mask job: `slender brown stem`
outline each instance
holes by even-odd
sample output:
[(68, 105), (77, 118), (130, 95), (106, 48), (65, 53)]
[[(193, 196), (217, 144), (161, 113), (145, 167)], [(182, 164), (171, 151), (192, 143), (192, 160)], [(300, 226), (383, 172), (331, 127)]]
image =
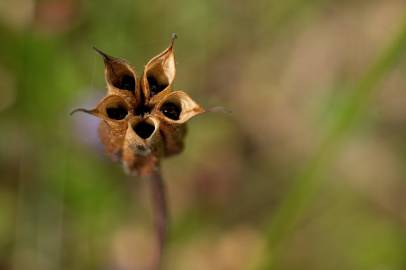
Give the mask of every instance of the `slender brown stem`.
[(168, 217), (167, 208), (167, 203), (166, 199), (165, 188), (162, 176), (160, 170), (158, 169), (151, 175), (149, 180), (149, 184), (151, 191), (151, 196), (153, 208), (153, 212), (156, 237), (157, 237), (157, 244), (153, 256), (152, 261), (151, 270), (160, 270), (167, 229), (167, 221)]

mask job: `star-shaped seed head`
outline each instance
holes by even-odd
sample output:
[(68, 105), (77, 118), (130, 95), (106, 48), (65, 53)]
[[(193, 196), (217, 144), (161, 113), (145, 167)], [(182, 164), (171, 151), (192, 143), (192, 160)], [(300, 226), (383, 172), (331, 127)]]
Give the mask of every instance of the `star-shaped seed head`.
[(107, 153), (112, 159), (122, 162), (124, 168), (129, 174), (140, 175), (149, 175), (158, 167), (161, 158), (180, 153), (183, 149), (183, 143), (186, 132), (186, 122), (193, 117), (206, 111), (194, 101), (184, 91), (173, 91), (173, 84), (176, 72), (173, 48), (176, 35), (173, 35), (169, 47), (148, 62), (141, 76), (137, 77), (136, 71), (126, 60), (110, 56), (95, 47), (95, 49), (103, 58), (105, 66), (105, 78), (107, 85), (107, 95), (92, 109), (77, 109), (72, 112), (80, 111), (88, 113), (101, 119), (99, 130), (99, 135)]

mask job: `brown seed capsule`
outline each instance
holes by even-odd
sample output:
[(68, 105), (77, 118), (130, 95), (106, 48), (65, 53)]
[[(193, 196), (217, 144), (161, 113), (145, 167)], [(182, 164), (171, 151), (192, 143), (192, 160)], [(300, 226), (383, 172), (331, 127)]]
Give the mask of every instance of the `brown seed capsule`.
[(166, 121), (170, 123), (182, 124), (186, 122), (193, 117), (205, 112), (205, 110), (193, 100), (183, 91), (177, 91), (170, 93), (160, 99), (159, 103), (155, 107), (156, 113), (162, 117)]
[(150, 60), (145, 67), (141, 79), (137, 79), (135, 71), (125, 60), (110, 56), (100, 50), (94, 49), (103, 57), (105, 64), (105, 76), (108, 91), (107, 96), (100, 101), (96, 108), (90, 110), (82, 109), (74, 110), (91, 114), (101, 119), (99, 130), (100, 140), (104, 144), (106, 151), (112, 159), (121, 161), (125, 170), (130, 174), (137, 175), (149, 175), (157, 168), (162, 157), (176, 154), (181, 152), (184, 146), (184, 138), (186, 134), (186, 122), (193, 117), (206, 111), (182, 91), (171, 92), (176, 71), (173, 50), (173, 44), (176, 36), (173, 36), (169, 47), (164, 51)]
[(123, 148), (123, 165), (126, 171), (131, 174), (146, 175), (150, 174), (159, 164), (159, 159), (163, 154), (163, 143), (159, 129), (160, 121), (154, 117), (149, 117), (145, 119), (138, 117), (134, 117), (128, 122), (128, 126), (125, 137)]
[(170, 45), (167, 49), (158, 55), (154, 57), (146, 64), (141, 83), (145, 98), (151, 103), (157, 103), (161, 97), (169, 93), (176, 74), (175, 62), (173, 50), (174, 40), (176, 39), (176, 35), (173, 35)]
[(88, 110), (88, 109), (79, 108), (72, 111), (71, 115), (76, 112), (83, 112), (88, 113), (95, 116), (107, 121), (117, 121), (124, 120), (130, 112), (131, 106), (127, 101), (120, 96), (116, 95), (108, 95), (102, 99), (96, 107), (96, 108)]
[(105, 150), (108, 155), (113, 161), (117, 161), (121, 160), (122, 155), (122, 151), (124, 140), (124, 136), (126, 129), (125, 122), (123, 125), (115, 126), (110, 125), (107, 121), (101, 121), (99, 127), (99, 136), (101, 141), (104, 146)]
[(108, 94), (112, 94), (120, 96), (133, 106), (136, 104), (140, 94), (138, 89), (139, 89), (135, 70), (126, 60), (114, 57), (111, 56), (94, 47), (94, 50), (102, 56), (105, 64), (105, 78), (107, 85), (107, 90)]
[(184, 138), (186, 134), (186, 122), (191, 118), (206, 111), (190, 98), (187, 94), (182, 91), (175, 91), (162, 98), (155, 108), (155, 113), (161, 120), (161, 130), (165, 148), (165, 156), (169, 156), (180, 153), (183, 149), (184, 145)]

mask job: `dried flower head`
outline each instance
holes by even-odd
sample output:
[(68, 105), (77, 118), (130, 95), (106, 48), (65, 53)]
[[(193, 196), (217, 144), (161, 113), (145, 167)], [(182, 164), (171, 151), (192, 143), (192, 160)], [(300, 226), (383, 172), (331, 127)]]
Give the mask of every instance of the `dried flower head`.
[(186, 132), (186, 122), (193, 117), (207, 111), (194, 101), (184, 91), (173, 91), (173, 84), (176, 72), (173, 47), (176, 36), (174, 33), (169, 47), (149, 61), (146, 65), (141, 77), (137, 77), (135, 69), (125, 60), (110, 56), (96, 48), (94, 48), (103, 58), (105, 66), (105, 78), (107, 85), (107, 94), (98, 104), (95, 108), (89, 110), (80, 108), (73, 111), (72, 113), (79, 111), (88, 113), (101, 119), (99, 130), (99, 135), (108, 155), (114, 160), (121, 161), (127, 173), (137, 175), (150, 175), (159, 165), (161, 158), (173, 155), (181, 152), (183, 148), (183, 143)]

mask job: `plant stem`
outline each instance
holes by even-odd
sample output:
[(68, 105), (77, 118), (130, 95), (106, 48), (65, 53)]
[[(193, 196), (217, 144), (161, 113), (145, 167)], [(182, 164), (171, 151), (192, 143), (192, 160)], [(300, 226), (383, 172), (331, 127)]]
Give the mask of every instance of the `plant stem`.
[(157, 241), (154, 254), (152, 259), (151, 270), (160, 270), (165, 241), (167, 229), (167, 221), (168, 217), (167, 208), (167, 204), (164, 184), (160, 169), (158, 169), (149, 177), (149, 183), (151, 194), (151, 198), (152, 202), (155, 230)]

